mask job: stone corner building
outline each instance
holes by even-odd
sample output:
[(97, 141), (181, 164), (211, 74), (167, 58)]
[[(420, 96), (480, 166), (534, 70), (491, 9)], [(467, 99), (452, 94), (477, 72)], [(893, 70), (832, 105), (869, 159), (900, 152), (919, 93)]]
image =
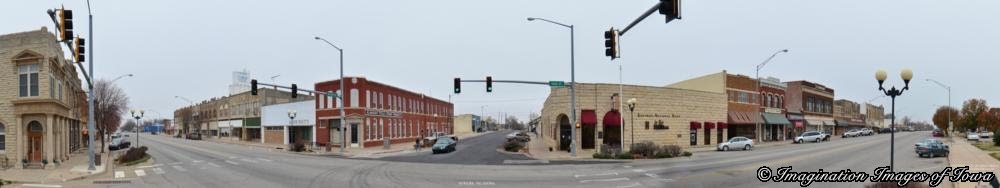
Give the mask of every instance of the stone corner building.
[(570, 89), (566, 87), (552, 88), (550, 94), (544, 103), (541, 114), (539, 136), (553, 150), (569, 151), (571, 128), (576, 129), (575, 145), (582, 155), (600, 151), (602, 147), (616, 148), (646, 141), (650, 141), (659, 145), (677, 145), (685, 148), (696, 147), (712, 147), (727, 137), (726, 128), (727, 97), (721, 87), (717, 89), (693, 89), (669, 86), (665, 87), (651, 86), (623, 85), (623, 102), (635, 97), (637, 101), (633, 112), (629, 110), (628, 104), (620, 104), (618, 98), (619, 84), (601, 83), (577, 83), (577, 126), (570, 125)]
[(86, 98), (75, 68), (72, 62), (63, 58), (64, 53), (54, 34), (43, 27), (38, 30), (0, 35), (0, 99), (0, 157), (0, 164), (22, 169), (21, 161), (26, 158), (29, 168), (53, 168), (55, 162), (69, 159), (70, 154), (84, 147), (84, 129), (86, 113)]

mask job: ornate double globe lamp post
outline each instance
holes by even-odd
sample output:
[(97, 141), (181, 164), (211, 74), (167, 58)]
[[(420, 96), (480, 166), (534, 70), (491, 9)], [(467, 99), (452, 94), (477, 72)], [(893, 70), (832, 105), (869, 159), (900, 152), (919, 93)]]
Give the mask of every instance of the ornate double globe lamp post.
[(136, 132), (136, 146), (139, 146), (139, 135), (141, 132), (142, 131), (138, 129), (140, 128), (142, 124), (140, 120), (143, 116), (144, 114), (144, 110), (139, 110), (137, 114), (137, 111), (133, 109), (133, 110), (130, 111), (131, 115), (136, 119), (136, 128), (135, 126)]
[(904, 91), (908, 90), (908, 84), (913, 76), (912, 70), (905, 68), (901, 70), (901, 77), (905, 84), (902, 89), (898, 89), (894, 86), (887, 90), (882, 86), (887, 77), (886, 71), (880, 69), (876, 73), (875, 77), (879, 84), (879, 90), (883, 92), (886, 96), (892, 97), (892, 112), (891, 129), (890, 162), (890, 171), (893, 170), (894, 158), (894, 133), (896, 132), (895, 125), (895, 120), (897, 115), (895, 112), (895, 97), (902, 95)]

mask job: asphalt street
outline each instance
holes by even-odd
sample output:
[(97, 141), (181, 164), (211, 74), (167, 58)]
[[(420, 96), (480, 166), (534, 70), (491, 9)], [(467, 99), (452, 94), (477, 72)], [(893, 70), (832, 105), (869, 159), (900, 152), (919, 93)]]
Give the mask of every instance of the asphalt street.
[(442, 164), (474, 164), (497, 165), (504, 164), (504, 160), (533, 160), (532, 158), (519, 154), (504, 153), (497, 151), (506, 141), (506, 135), (514, 131), (498, 131), (458, 141), (455, 152), (436, 154), (432, 154), (430, 148), (426, 148), (420, 152), (411, 153), (403, 155), (379, 158), (379, 160), (405, 162), (433, 163)]
[[(826, 142), (768, 147), (747, 151), (713, 152), (698, 152), (692, 157), (661, 160), (641, 160), (629, 163), (550, 165), (485, 165), (443, 164), (350, 159), (310, 156), (239, 145), (177, 139), (161, 136), (148, 136), (144, 134), (141, 142), (149, 148), (156, 164), (116, 169), (123, 176), (114, 180), (128, 180), (123, 184), (89, 184), (81, 187), (480, 187), (484, 186), (495, 187), (798, 187), (798, 183), (784, 183), (762, 182), (756, 179), (756, 169), (762, 166), (776, 167), (793, 165), (794, 171), (836, 171), (844, 169), (872, 172), (875, 167), (889, 165), (889, 135), (880, 135), (842, 139)], [(939, 171), (948, 164), (945, 158), (918, 158), (913, 151), (913, 143), (930, 136), (929, 132), (904, 132), (896, 135), (896, 171)], [(465, 140), (469, 145), (458, 149), (475, 154), (484, 152), (474, 148), (496, 148), (490, 141), (500, 134)], [(859, 187), (868, 183), (815, 183), (809, 187)], [(459, 159), (476, 160), (457, 153), (440, 155), (441, 159)], [(476, 143), (488, 144), (493, 147), (477, 146)], [(410, 157), (420, 157), (421, 153)]]

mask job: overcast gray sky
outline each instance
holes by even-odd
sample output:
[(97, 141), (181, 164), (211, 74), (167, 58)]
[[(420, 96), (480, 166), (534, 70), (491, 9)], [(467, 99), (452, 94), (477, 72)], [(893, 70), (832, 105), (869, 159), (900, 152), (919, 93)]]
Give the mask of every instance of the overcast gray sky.
[[(135, 107), (157, 111), (151, 115), (171, 118), (173, 110), (188, 103), (174, 98), (176, 94), (196, 101), (226, 95), (232, 71), (246, 69), (263, 83), (275, 74), (279, 84), (296, 83), (310, 89), (315, 82), (338, 78), (337, 51), (312, 37), (321, 36), (345, 49), (345, 72), (447, 100), (453, 78), (482, 79), (487, 75), (506, 80), (569, 80), (569, 29), (546, 23), (525, 21), (525, 17), (542, 17), (576, 26), (577, 81), (618, 83), (617, 64), (624, 64), (624, 83), (658, 86), (722, 70), (753, 76), (755, 66), (776, 50), (788, 48), (790, 53), (778, 55), (760, 74), (788, 80), (810, 80), (836, 89), (836, 98), (864, 102), (879, 95), (873, 74), (878, 67), (889, 71), (889, 85), (903, 85), (897, 73), (904, 67), (912, 68), (916, 74), (910, 90), (896, 101), (899, 113), (928, 121), (936, 105), (946, 105), (947, 91), (924, 80), (929, 77), (953, 86), (953, 104), (959, 106), (963, 100), (974, 97), (1000, 104), (996, 73), (1000, 68), (1000, 1), (990, 0), (948, 1), (922, 0), (869, 1), (863, 0), (827, 1), (769, 0), (747, 1), (683, 1), (682, 19), (664, 25), (663, 16), (655, 13), (622, 37), (622, 58), (611, 63), (603, 54), (603, 31), (611, 27), (622, 28), (658, 1), (652, 0), (628, 1), (240, 1), (198, 0), (151, 1), (93, 0), (94, 20), (96, 77), (110, 79), (129, 72), (136, 75), (116, 82), (129, 94)], [(466, 83), (461, 94), (453, 97), (457, 113), (479, 113), (484, 104), (488, 115), (504, 110), (525, 119), (529, 112), (538, 112), (549, 91), (547, 87), (503, 84), (494, 85), (494, 93), (486, 93), (483, 84)], [(44, 10), (64, 5), (75, 12), (77, 30), (86, 30), (86, 6), (84, 0), (65, 1), (41, 0), (8, 2), (0, 8), (0, 34), (54, 27)], [(888, 97), (873, 102), (888, 104)]]

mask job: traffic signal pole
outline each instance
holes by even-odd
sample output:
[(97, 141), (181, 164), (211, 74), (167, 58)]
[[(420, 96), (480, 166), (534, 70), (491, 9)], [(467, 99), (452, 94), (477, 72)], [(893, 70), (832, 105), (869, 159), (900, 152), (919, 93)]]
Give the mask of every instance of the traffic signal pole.
[(619, 35), (623, 35), (629, 30), (654, 12), (658, 10), (662, 3), (663, 2), (660, 2), (655, 5), (648, 10), (644, 13), (638, 18), (632, 22), (620, 32), (619, 31)]

